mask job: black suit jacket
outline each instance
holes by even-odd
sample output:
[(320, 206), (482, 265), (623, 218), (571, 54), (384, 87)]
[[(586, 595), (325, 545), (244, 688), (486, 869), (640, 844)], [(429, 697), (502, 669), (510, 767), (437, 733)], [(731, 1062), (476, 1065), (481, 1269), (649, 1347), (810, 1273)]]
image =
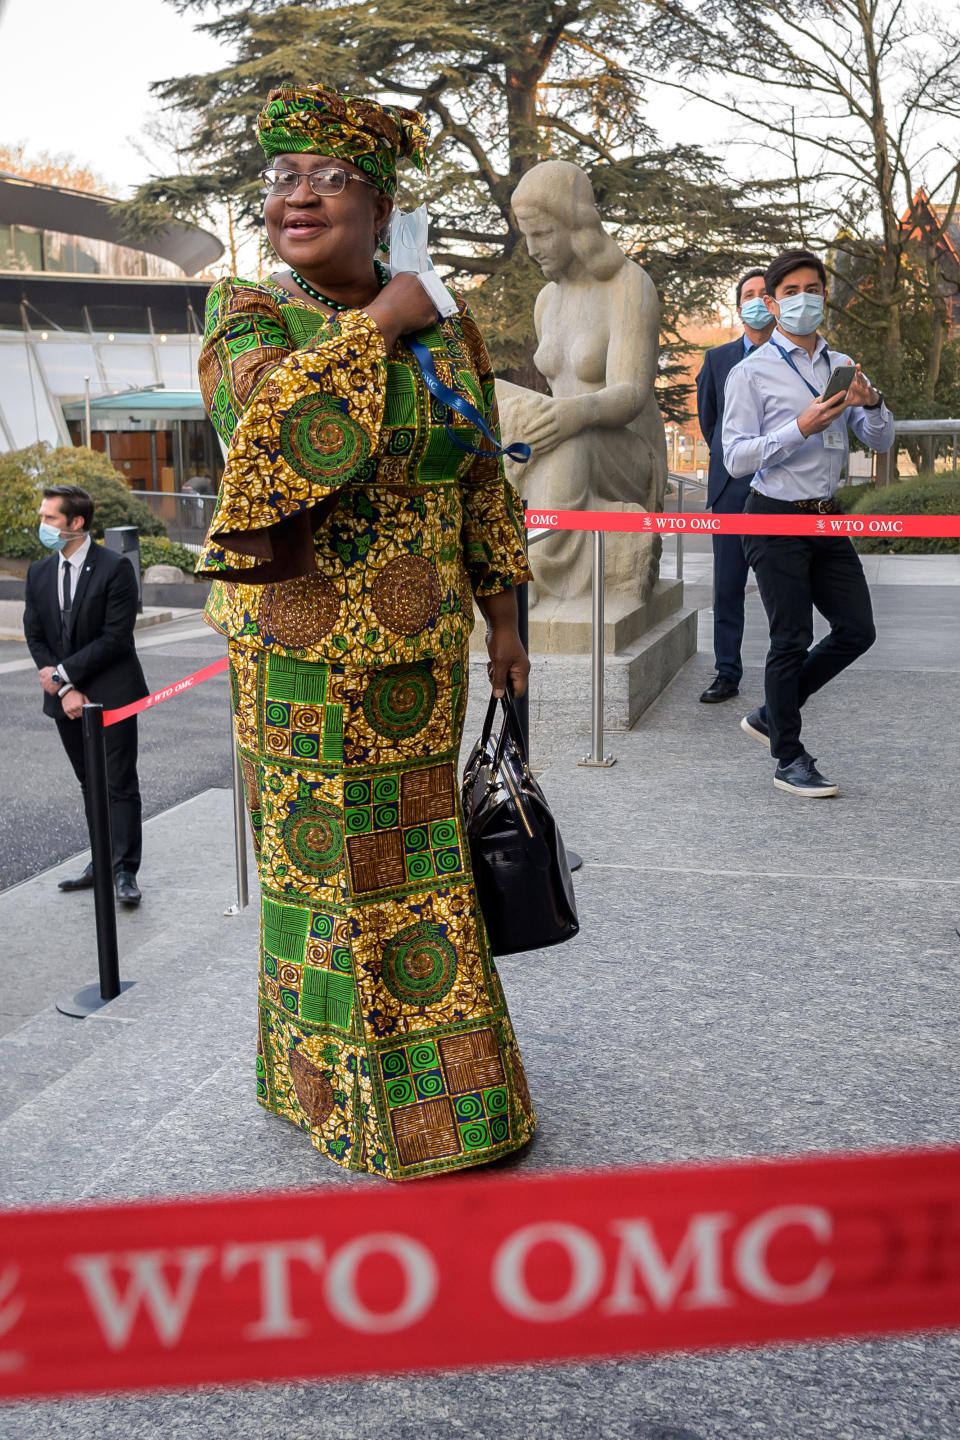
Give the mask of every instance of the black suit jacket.
[[(129, 559), (92, 542), (73, 595), (70, 643), (65, 649), (61, 646), (61, 615), (58, 590), (59, 556), (56, 552), (30, 565), (26, 579), (24, 629), (28, 647), (38, 669), (64, 663), (71, 682), (92, 701), (113, 709), (149, 694), (135, 647), (134, 632), (138, 601), (136, 578)], [(43, 713), (56, 718), (64, 717), (60, 698), (43, 693)]]
[[(723, 465), (722, 429), (724, 406), (724, 390), (728, 373), (746, 356), (744, 337), (708, 350), (704, 354), (703, 365), (696, 378), (698, 417), (701, 429), (710, 451), (707, 504), (714, 507), (723, 496), (726, 504), (739, 499), (741, 508), (746, 501), (752, 476), (732, 478)], [(738, 492), (735, 497), (727, 488), (732, 486)]]

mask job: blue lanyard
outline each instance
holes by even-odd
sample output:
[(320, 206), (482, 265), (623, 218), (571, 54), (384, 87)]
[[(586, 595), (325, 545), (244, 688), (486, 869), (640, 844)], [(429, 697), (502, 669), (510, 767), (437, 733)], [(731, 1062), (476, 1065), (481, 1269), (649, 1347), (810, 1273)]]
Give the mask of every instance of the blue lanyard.
[[(518, 442), (505, 447), (499, 443), (479, 412), (469, 401), (439, 380), (431, 353), (427, 346), (407, 334), (401, 338), (413, 353), (420, 367), (424, 381), (431, 394), (450, 409), (457, 411), (493, 445), (495, 455), (503, 455), (517, 463), (526, 463), (531, 455), (531, 448), (526, 444)], [(449, 438), (460, 448), (475, 455), (489, 455), (491, 451), (480, 449), (461, 440), (448, 422), (445, 426)]]
[[(814, 398), (818, 398), (820, 393), (800, 371), (792, 357), (785, 349), (771, 339), (768, 342), (779, 352), (782, 357), (794, 371), (806, 386)], [(823, 353), (827, 358), (829, 364), (829, 351), (825, 350)]]

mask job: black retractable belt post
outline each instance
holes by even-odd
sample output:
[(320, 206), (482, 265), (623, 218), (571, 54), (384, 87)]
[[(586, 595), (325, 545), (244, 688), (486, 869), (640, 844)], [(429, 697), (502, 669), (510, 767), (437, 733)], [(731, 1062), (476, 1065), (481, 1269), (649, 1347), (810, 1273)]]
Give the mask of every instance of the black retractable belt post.
[[(524, 649), (529, 655), (529, 621), (528, 588), (526, 583), (517, 586), (518, 632)], [(522, 733), (526, 754), (530, 756), (529, 713), (529, 686), (522, 696), (513, 696), (513, 704)]]
[(83, 1018), (117, 997), (134, 982), (120, 982), (115, 902), (112, 844), (102, 705), (88, 703), (83, 706), (82, 717), (85, 775), (91, 839), (98, 960), (99, 983), (86, 986), (74, 995), (56, 1002), (56, 1009), (66, 1015)]

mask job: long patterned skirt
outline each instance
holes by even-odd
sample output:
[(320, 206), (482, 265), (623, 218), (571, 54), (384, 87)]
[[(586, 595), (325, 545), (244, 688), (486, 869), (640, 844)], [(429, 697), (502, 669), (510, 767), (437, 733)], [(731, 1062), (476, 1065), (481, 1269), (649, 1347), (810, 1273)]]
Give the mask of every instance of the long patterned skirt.
[(467, 655), (368, 669), (301, 661), (230, 642), (235, 726), (262, 891), (257, 1092), (261, 1105), (306, 1130), (317, 1149), (345, 1168), (407, 1179), (474, 1166), (511, 1152), (528, 1141), (536, 1124), (519, 1051), (477, 906), (455, 773), (466, 699)]

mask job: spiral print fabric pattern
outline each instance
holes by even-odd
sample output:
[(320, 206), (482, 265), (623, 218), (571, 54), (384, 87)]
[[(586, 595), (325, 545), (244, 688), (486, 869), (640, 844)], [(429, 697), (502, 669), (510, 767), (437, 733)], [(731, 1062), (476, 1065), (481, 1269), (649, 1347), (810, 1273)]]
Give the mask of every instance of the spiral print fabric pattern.
[(263, 916), (259, 982), (258, 1100), (266, 1109), (293, 1122), (324, 1156), (345, 1167), (403, 1180), (477, 1165), (523, 1146), (536, 1121), (503, 993), (476, 907), (454, 771), (462, 729), (465, 655), (379, 669), (319, 664), (270, 653), (231, 644), (231, 682), (241, 763), (256, 819)]

